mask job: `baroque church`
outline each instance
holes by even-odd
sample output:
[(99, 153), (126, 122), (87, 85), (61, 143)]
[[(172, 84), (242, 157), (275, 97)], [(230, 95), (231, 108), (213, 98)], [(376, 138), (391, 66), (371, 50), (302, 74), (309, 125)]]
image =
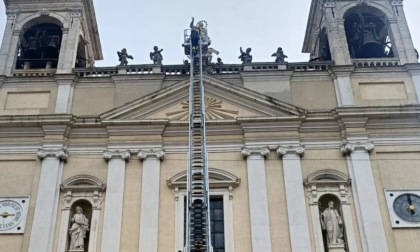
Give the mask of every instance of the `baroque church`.
[[(420, 67), (404, 12), (403, 0), (312, 0), (302, 52), (311, 53), (309, 62), (285, 62), (281, 52), (275, 62), (253, 62), (248, 52), (243, 52), (243, 64), (207, 63), (202, 79), (204, 89), (206, 146), (208, 154), (208, 186), (212, 252), (419, 252), (420, 242)], [(121, 51), (122, 65), (96, 68), (93, 63), (103, 58), (93, 0), (5, 0), (7, 21), (0, 52), (0, 252), (185, 252), (186, 237), (188, 182), (190, 64), (166, 65), (156, 59), (155, 64), (135, 65), (126, 64), (128, 55)]]

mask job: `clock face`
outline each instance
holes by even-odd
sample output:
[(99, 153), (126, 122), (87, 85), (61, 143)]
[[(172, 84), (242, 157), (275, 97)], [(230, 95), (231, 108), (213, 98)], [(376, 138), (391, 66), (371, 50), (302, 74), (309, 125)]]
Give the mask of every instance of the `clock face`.
[(402, 194), (395, 199), (393, 203), (393, 207), (394, 211), (398, 217), (407, 222), (412, 223), (420, 223), (420, 196), (414, 194), (408, 193), (404, 193), (406, 194)]
[(0, 232), (2, 232), (10, 230), (16, 228), (17, 231), (21, 230), (20, 226), (23, 218), (24, 213), (22, 205), (17, 201), (8, 199), (4, 200), (0, 200)]

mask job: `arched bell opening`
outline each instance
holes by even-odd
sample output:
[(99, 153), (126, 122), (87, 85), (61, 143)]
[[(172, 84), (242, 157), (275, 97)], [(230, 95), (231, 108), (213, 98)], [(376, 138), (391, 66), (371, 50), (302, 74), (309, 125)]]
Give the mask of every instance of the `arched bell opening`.
[(344, 16), (345, 22), (345, 30), (350, 54), (351, 58), (381, 58), (394, 57), (394, 49), (390, 31), (390, 27), (386, 15), (378, 9), (368, 6), (360, 6), (348, 10)]
[(77, 50), (75, 66), (76, 68), (87, 67), (88, 63), (86, 51), (86, 46), (87, 44), (85, 40), (82, 36), (79, 36), (79, 40)]
[(59, 55), (62, 39), (62, 27), (59, 21), (52, 18), (47, 19), (41, 18), (40, 19), (32, 20), (22, 28), (16, 65), (16, 69), (29, 69), (56, 68), (57, 66)]
[[(90, 231), (92, 216), (92, 212), (93, 210), (92, 205), (89, 201), (85, 200), (78, 200), (72, 204), (70, 212), (70, 216), (68, 228), (69, 232), (69, 236), (67, 245), (67, 249), (66, 251), (70, 252), (77, 251), (77, 252), (81, 251), (88, 252), (89, 246)], [(83, 225), (79, 223), (85, 218), (87, 221), (87, 225)], [(77, 210), (82, 209), (81, 213)], [(74, 246), (80, 247), (75, 249)]]

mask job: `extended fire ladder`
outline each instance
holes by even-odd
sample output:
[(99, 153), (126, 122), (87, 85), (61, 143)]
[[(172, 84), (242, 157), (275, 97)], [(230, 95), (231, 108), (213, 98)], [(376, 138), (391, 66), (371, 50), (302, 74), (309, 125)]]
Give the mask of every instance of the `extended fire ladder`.
[(205, 107), (204, 100), (203, 71), (203, 53), (205, 53), (208, 47), (208, 41), (197, 32), (193, 30), (186, 30), (184, 36), (184, 45), (185, 53), (190, 59), (190, 77), (189, 100), (189, 145), (187, 175), (188, 178), (187, 185), (188, 194), (187, 199), (187, 205), (185, 243), (184, 252), (212, 252), (210, 223), (209, 204), (208, 155), (207, 157), (206, 142)]

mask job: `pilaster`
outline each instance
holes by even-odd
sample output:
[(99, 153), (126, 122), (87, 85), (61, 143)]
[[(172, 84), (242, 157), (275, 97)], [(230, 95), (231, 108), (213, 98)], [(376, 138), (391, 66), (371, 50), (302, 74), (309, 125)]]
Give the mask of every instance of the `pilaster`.
[(17, 44), (20, 32), (15, 32), (15, 27), (20, 11), (19, 9), (7, 9), (6, 12), (7, 17), (6, 28), (4, 31), (3, 38), (0, 51), (0, 75), (4, 75), (9, 76), (11, 75), (12, 67), (15, 62), (15, 58), (17, 51)]
[(104, 252), (116, 252), (120, 251), (121, 228), (122, 218), (123, 204), (126, 162), (131, 156), (129, 151), (111, 150), (107, 150), (102, 154), (107, 162), (108, 160), (107, 189), (105, 200), (104, 217), (101, 251)]
[(270, 252), (272, 251), (271, 244), (271, 239), (269, 217), (266, 177), (265, 166), (265, 159), (270, 153), (270, 149), (263, 147), (265, 148), (243, 148), (241, 153), (247, 161), (248, 186), (251, 224), (252, 246), (252, 251), (259, 251)]
[(312, 251), (310, 239), (309, 226), (306, 208), (301, 162), (301, 156), (303, 156), (305, 151), (304, 146), (288, 146), (284, 147), (280, 146), (277, 150), (278, 157), (282, 158), (284, 175), (286, 197), (288, 217), (290, 235), (292, 251), (295, 252), (303, 252)]
[(79, 36), (81, 32), (81, 27), (83, 16), (83, 7), (78, 7), (76, 8), (72, 8), (68, 14), (71, 21), (71, 26), (67, 29), (63, 29), (62, 42), (59, 55), (59, 59), (57, 67), (57, 73), (72, 73), (72, 70), (75, 66), (77, 49), (79, 40)]
[(332, 71), (333, 71), (332, 77), (334, 78), (334, 83), (336, 91), (337, 101), (340, 107), (345, 106), (355, 106), (353, 91), (350, 76), (353, 70), (354, 70), (354, 66), (350, 65), (352, 66), (347, 66), (333, 67)]
[(418, 103), (420, 103), (420, 64), (418, 63), (414, 63), (416, 64), (407, 64), (405, 65), (407, 69), (411, 75), (413, 80), (414, 85)]
[(63, 114), (67, 113), (71, 113), (72, 100), (73, 96), (74, 86), (74, 82), (75, 76), (72, 74), (68, 75), (64, 75), (56, 74), (55, 76), (58, 86), (57, 96), (55, 109), (55, 113), (59, 113)]
[(165, 155), (164, 149), (157, 150), (149, 149), (151, 150), (144, 151), (140, 150), (137, 156), (143, 163), (142, 183), (141, 200), (140, 225), (139, 248), (140, 252), (158, 251), (158, 238), (159, 216), (159, 204), (160, 196), (159, 198), (160, 188), (160, 164)]
[(361, 236), (363, 248), (364, 251), (382, 251), (387, 252), (388, 250), (387, 242), (381, 214), (378, 210), (380, 207), (371, 164), (369, 154), (374, 148), (374, 144), (366, 139), (360, 139), (356, 142), (344, 142), (341, 148), (342, 153), (348, 157), (349, 172), (353, 181), (352, 186), (355, 203)]
[(48, 149), (40, 149), (37, 154), (39, 159), (42, 161), (40, 177), (32, 228), (30, 232), (30, 238), (28, 251), (31, 252), (40, 252), (38, 251), (52, 252), (53, 240), (55, 231), (58, 203), (60, 190), (59, 186), (61, 182), (63, 169), (63, 163), (68, 157), (67, 150), (62, 148), (58, 149)]

